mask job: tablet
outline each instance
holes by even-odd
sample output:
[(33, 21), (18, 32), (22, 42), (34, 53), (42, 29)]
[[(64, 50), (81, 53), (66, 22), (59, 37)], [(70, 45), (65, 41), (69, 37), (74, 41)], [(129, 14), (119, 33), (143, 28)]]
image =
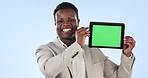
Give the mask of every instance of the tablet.
[(124, 23), (120, 23), (104, 22), (90, 22), (89, 28), (90, 32), (89, 43), (88, 42), (89, 47), (93, 47), (106, 48), (112, 48), (119, 49), (123, 49), (123, 43), (124, 33), (125, 25)]

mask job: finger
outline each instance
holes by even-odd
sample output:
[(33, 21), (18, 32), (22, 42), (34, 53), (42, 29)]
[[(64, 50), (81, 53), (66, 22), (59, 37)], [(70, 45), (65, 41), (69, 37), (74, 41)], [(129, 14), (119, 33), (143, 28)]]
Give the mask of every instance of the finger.
[(131, 43), (134, 47), (136, 42), (131, 36), (130, 38), (128, 38), (127, 42)]
[(88, 35), (86, 34), (90, 35), (90, 31), (84, 31), (79, 33), (81, 33), (81, 35)]
[(134, 47), (136, 43), (135, 40), (131, 40), (133, 41), (129, 41)]
[(82, 29), (79, 31), (78, 32), (79, 34), (83, 34), (87, 33), (88, 29), (86, 28), (87, 29)]
[(126, 40), (128, 40), (128, 36), (125, 36), (124, 38), (124, 42)]
[(125, 41), (135, 42), (135, 40), (130, 36), (125, 36), (124, 38), (124, 42)]
[(88, 33), (83, 35), (86, 37), (90, 37), (90, 34)]
[(88, 29), (87, 28), (83, 28), (85, 29), (82, 29), (78, 31), (76, 32), (80, 34), (84, 34), (88, 33)]
[(124, 40), (128, 40), (128, 38), (133, 38), (130, 36), (126, 36), (125, 35)]
[(85, 34), (89, 34), (91, 32), (89, 30), (85, 32)]
[(132, 41), (134, 39), (132, 37), (128, 37), (127, 40)]
[(82, 27), (76, 30), (78, 31), (78, 32), (84, 29), (88, 29), (88, 27)]
[(88, 29), (88, 27), (82, 27), (78, 29), (77, 28), (77, 32), (80, 32)]
[(126, 44), (130, 47), (129, 48), (133, 49), (134, 45), (130, 44), (132, 43), (128, 43)]
[(133, 41), (124, 41), (124, 45), (129, 45), (129, 44), (133, 46), (134, 47), (135, 46), (135, 42)]
[(132, 43), (133, 45), (134, 41), (132, 40), (125, 40), (124, 43)]
[(126, 36), (123, 38), (133, 38), (130, 36)]

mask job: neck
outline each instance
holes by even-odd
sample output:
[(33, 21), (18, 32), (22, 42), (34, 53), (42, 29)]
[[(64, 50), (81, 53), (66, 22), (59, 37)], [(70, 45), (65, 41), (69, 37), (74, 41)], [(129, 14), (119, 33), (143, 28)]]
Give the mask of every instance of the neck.
[(74, 38), (70, 38), (66, 39), (61, 39), (62, 42), (68, 46), (69, 46), (75, 42), (77, 40)]

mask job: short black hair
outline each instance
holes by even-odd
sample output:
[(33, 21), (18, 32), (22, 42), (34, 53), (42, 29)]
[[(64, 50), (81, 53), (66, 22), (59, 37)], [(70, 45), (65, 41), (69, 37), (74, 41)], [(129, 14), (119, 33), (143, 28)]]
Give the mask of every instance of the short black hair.
[(54, 15), (54, 19), (55, 21), (55, 16), (56, 12), (62, 9), (72, 9), (76, 12), (76, 16), (78, 19), (78, 10), (75, 5), (71, 4), (73, 3), (65, 2), (63, 2), (59, 4), (55, 9), (53, 15)]

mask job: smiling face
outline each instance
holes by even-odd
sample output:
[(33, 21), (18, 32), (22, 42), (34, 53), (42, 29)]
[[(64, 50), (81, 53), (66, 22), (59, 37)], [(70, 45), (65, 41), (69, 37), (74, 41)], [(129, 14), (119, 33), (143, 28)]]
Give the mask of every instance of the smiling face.
[(79, 20), (76, 15), (75, 11), (72, 9), (62, 9), (58, 11), (57, 12), (55, 15), (55, 21), (57, 33), (61, 40), (70, 39), (75, 39), (75, 31), (76, 31), (79, 24)]

